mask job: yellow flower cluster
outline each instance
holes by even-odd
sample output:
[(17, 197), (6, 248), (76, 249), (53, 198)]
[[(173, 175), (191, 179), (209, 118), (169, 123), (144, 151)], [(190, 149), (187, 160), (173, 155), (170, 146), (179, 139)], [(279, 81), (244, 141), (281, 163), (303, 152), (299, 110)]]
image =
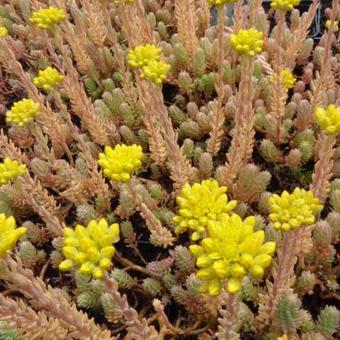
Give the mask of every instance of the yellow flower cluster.
[(35, 85), (39, 88), (41, 88), (47, 92), (51, 91), (55, 85), (56, 86), (59, 83), (64, 79), (64, 76), (57, 71), (56, 69), (51, 67), (47, 67), (46, 69), (42, 70), (39, 71), (39, 76), (35, 77), (33, 80), (34, 85)]
[(28, 124), (29, 123), (39, 114), (40, 105), (32, 100), (30, 99), (23, 99), (23, 100), (16, 102), (6, 114), (6, 122), (21, 127)]
[(30, 19), (30, 22), (35, 25), (42, 29), (50, 29), (54, 27), (54, 26), (64, 20), (66, 17), (64, 10), (52, 6), (45, 9), (41, 9), (37, 11), (33, 12), (33, 13)]
[(327, 20), (325, 24), (326, 28), (327, 28), (333, 32), (337, 32), (339, 28), (338, 23), (338, 21), (334, 21), (332, 26), (332, 22), (331, 20)]
[(338, 106), (333, 105), (329, 105), (325, 111), (323, 108), (317, 108), (315, 114), (316, 119), (318, 123), (325, 131), (328, 135), (335, 135), (340, 133), (340, 107)]
[[(295, 86), (296, 79), (292, 73), (289, 69), (284, 69), (280, 71), (279, 75), (282, 83), (285, 88), (286, 92), (287, 91)], [(270, 81), (273, 82), (274, 82), (275, 78), (275, 76), (274, 74), (270, 76)]]
[(102, 219), (98, 222), (93, 220), (89, 222), (86, 228), (81, 225), (76, 225), (75, 230), (66, 227), (64, 232), (65, 236), (63, 250), (63, 254), (66, 259), (60, 263), (59, 268), (62, 271), (69, 271), (77, 267), (82, 275), (91, 275), (98, 280), (103, 277), (105, 271), (109, 269), (112, 265), (111, 260), (115, 252), (114, 244), (119, 240), (119, 224), (113, 224), (109, 226), (105, 219)]
[(240, 290), (242, 281), (245, 275), (249, 274), (256, 278), (262, 278), (264, 274), (264, 269), (268, 267), (271, 262), (274, 251), (276, 246), (275, 242), (268, 242), (264, 243), (264, 230), (254, 232), (254, 228), (256, 220), (255, 216), (248, 217), (244, 220), (236, 214), (228, 215), (224, 213), (219, 222), (210, 222), (208, 226), (208, 237), (204, 238), (199, 245), (191, 245), (190, 250), (196, 259), (196, 265), (200, 268), (197, 273), (197, 277), (204, 282), (200, 288), (201, 292), (213, 295), (219, 294), (226, 281), (226, 288), (230, 293), (234, 293)]
[(7, 27), (0, 26), (0, 38), (2, 37), (6, 37), (8, 34), (9, 33), (7, 29), (5, 28)]
[(135, 68), (139, 68), (147, 65), (150, 61), (154, 60), (158, 61), (161, 60), (161, 49), (151, 44), (145, 44), (147, 45), (142, 45), (138, 46), (132, 50), (129, 51), (128, 56), (128, 63), (131, 67)]
[(176, 200), (179, 207), (178, 215), (172, 219), (178, 224), (175, 231), (177, 234), (181, 233), (187, 229), (190, 229), (194, 231), (190, 238), (195, 241), (205, 235), (209, 221), (219, 221), (223, 214), (229, 212), (236, 207), (237, 203), (235, 200), (228, 202), (228, 198), (226, 194), (227, 188), (223, 186), (219, 186), (216, 180), (208, 179), (210, 180), (205, 180), (200, 183), (196, 183), (191, 186), (186, 182)]
[(233, 49), (239, 53), (251, 57), (262, 52), (264, 42), (263, 37), (263, 32), (257, 30), (252, 28), (246, 30), (241, 30), (236, 34), (231, 34), (230, 38), (230, 42)]
[(304, 225), (312, 225), (315, 221), (315, 214), (319, 212), (323, 209), (323, 206), (318, 199), (314, 197), (312, 191), (307, 191), (296, 187), (291, 195), (286, 190), (279, 196), (275, 194), (269, 198), (270, 213), (269, 218), (275, 228), (283, 231), (287, 231), (298, 228)]
[(27, 229), (25, 227), (21, 227), (17, 228), (16, 226), (16, 222), (13, 216), (6, 218), (5, 214), (1, 213), (3, 214), (0, 214), (0, 257), (2, 257), (8, 253), (6, 252), (11, 250), (15, 247), (16, 243), (21, 236), (26, 233)]
[(27, 169), (25, 164), (21, 164), (16, 160), (12, 160), (6, 157), (0, 164), (0, 185), (8, 183), (9, 181), (14, 179), (22, 175), (26, 172)]
[(128, 63), (131, 67), (136, 68), (140, 68), (147, 65), (150, 61), (154, 60), (159, 61), (161, 57), (161, 49), (151, 44), (147, 44), (138, 46), (134, 49), (129, 51), (128, 54)]
[(133, 172), (137, 170), (141, 167), (143, 154), (141, 145), (133, 145), (129, 146), (122, 144), (118, 144), (120, 145), (116, 145), (114, 149), (108, 146), (105, 147), (104, 152), (99, 154), (99, 158), (98, 163), (103, 170), (104, 175), (115, 181), (119, 181), (124, 182), (129, 181)]
[(301, 0), (272, 0), (271, 3), (271, 8), (275, 10), (290, 11), (294, 10), (294, 6), (298, 6), (299, 5)]
[(136, 68), (141, 68), (141, 78), (144, 79), (149, 80), (157, 84), (161, 84), (166, 78), (166, 74), (170, 71), (170, 65), (161, 60), (161, 49), (151, 44), (146, 44), (144, 45), (138, 46), (134, 49), (129, 51), (128, 56), (128, 63), (131, 67)]
[(208, 3), (211, 5), (216, 5), (214, 6), (229, 4), (233, 4), (238, 0), (208, 0)]
[(166, 79), (166, 75), (169, 71), (171, 67), (170, 66), (169, 64), (162, 62), (164, 61), (159, 61), (151, 60), (147, 65), (142, 67), (141, 79), (145, 79), (151, 81), (157, 84), (162, 84), (165, 79)]

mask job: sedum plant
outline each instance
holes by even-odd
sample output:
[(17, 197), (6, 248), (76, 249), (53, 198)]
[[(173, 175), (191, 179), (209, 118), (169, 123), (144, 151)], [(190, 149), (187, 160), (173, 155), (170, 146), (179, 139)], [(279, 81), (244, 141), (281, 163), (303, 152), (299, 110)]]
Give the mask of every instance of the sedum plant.
[(84, 0), (78, 1), (2, 0), (0, 7), (0, 338), (27, 339), (149, 339), (284, 339), (339, 339), (339, 301), (340, 183), (339, 107), (340, 97), (339, 1), (272, 0), (268, 3), (260, 1), (212, 0)]

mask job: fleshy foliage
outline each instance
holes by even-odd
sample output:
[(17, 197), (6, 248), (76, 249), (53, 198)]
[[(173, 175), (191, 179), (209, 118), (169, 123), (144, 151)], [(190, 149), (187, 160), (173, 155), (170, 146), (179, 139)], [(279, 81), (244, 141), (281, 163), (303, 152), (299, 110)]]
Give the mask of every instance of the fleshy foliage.
[(15, 103), (14, 103), (10, 110), (6, 112), (6, 122), (20, 127), (24, 126), (33, 121), (34, 118), (39, 114), (39, 110), (40, 106), (39, 103), (37, 103), (30, 99), (23, 99), (19, 101)]
[(264, 231), (254, 231), (256, 219), (254, 215), (243, 220), (236, 214), (229, 215), (223, 214), (219, 221), (210, 221), (208, 225), (208, 236), (203, 239), (199, 245), (191, 245), (190, 250), (196, 259), (196, 264), (199, 269), (196, 276), (204, 282), (200, 288), (200, 292), (216, 295), (220, 293), (221, 289), (225, 286), (230, 293), (234, 293), (240, 290), (243, 278), (248, 274), (258, 279), (262, 278), (264, 274), (264, 269), (270, 265), (275, 248), (275, 242), (268, 242), (264, 243)]
[(23, 175), (26, 171), (27, 169), (25, 164), (21, 164), (16, 160), (10, 160), (12, 159), (6, 157), (0, 164), (0, 185), (5, 184), (19, 176)]
[(88, 223), (87, 227), (77, 224), (74, 230), (66, 227), (64, 231), (65, 237), (63, 248), (63, 254), (66, 259), (60, 263), (59, 268), (62, 271), (70, 271), (75, 268), (79, 269), (80, 273), (87, 276), (91, 275), (97, 279), (101, 279), (106, 271), (113, 265), (111, 260), (115, 252), (113, 244), (119, 241), (119, 225), (115, 223), (109, 226), (105, 219), (101, 219), (100, 221), (92, 220)]
[(227, 190), (225, 186), (219, 186), (217, 180), (210, 179), (191, 185), (185, 184), (176, 200), (179, 207), (178, 215), (173, 218), (177, 225), (175, 232), (179, 234), (188, 229), (193, 231), (191, 237), (193, 240), (197, 240), (203, 236), (206, 232), (209, 222), (219, 221), (222, 215), (229, 212), (236, 207), (237, 203), (235, 200), (228, 202), (228, 198), (226, 194)]
[(295, 8), (294, 7), (299, 5), (301, 0), (272, 0), (271, 3), (271, 8), (275, 10), (290, 11), (291, 11)]
[(263, 33), (253, 28), (249, 28), (251, 29), (245, 30), (241, 29), (237, 34), (231, 34), (230, 38), (230, 42), (233, 49), (239, 53), (249, 57), (252, 57), (262, 52), (264, 42), (263, 39)]
[(6, 27), (2, 26), (0, 26), (0, 38), (5, 37), (9, 34), (9, 33)]
[(25, 227), (21, 227), (17, 228), (16, 223), (16, 222), (13, 216), (7, 217), (4, 213), (0, 214), (0, 257), (1, 257), (5, 256), (7, 252), (12, 250), (15, 246), (18, 240), (22, 235), (26, 233), (27, 229)]
[(124, 182), (130, 180), (132, 174), (141, 167), (142, 161), (143, 156), (142, 147), (138, 145), (133, 145), (129, 146), (122, 144), (118, 144), (120, 145), (116, 145), (114, 149), (108, 146), (105, 147), (104, 152), (99, 154), (99, 158), (98, 163), (103, 170), (105, 176), (115, 181), (119, 181)]
[(35, 25), (42, 29), (50, 29), (64, 20), (65, 20), (66, 16), (64, 10), (52, 6), (50, 7), (33, 12), (33, 13), (30, 19), (30, 22)]
[(315, 221), (315, 215), (323, 209), (323, 206), (318, 199), (313, 195), (312, 191), (307, 191), (296, 187), (291, 195), (285, 190), (280, 196), (276, 194), (269, 198), (270, 213), (269, 218), (275, 228), (284, 231), (288, 231), (292, 229), (296, 229), (302, 226), (307, 226), (313, 224)]
[(41, 70), (39, 71), (39, 75), (33, 79), (33, 84), (49, 93), (57, 84), (59, 84), (64, 78), (64, 76), (58, 72), (55, 68), (49, 67), (45, 68), (47, 69)]
[(315, 116), (316, 120), (321, 127), (321, 128), (325, 130), (326, 134), (331, 135), (336, 135), (340, 133), (340, 107), (335, 105), (329, 105), (326, 110), (320, 107), (316, 109)]

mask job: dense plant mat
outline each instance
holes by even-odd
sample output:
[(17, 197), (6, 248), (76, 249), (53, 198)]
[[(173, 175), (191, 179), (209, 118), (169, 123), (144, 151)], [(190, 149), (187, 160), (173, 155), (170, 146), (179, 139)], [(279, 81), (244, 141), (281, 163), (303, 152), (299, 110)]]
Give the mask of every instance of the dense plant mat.
[[(327, 340), (339, 338), (339, 313), (340, 169), (340, 42), (339, 37), (340, 3), (336, 0), (321, 8), (318, 0), (302, 3), (298, 0), (274, 0), (263, 4), (260, 0), (110, 0), (1, 0), (0, 8), (0, 339), (99, 339), (201, 339)], [(315, 41), (310, 35), (315, 24), (323, 30)]]

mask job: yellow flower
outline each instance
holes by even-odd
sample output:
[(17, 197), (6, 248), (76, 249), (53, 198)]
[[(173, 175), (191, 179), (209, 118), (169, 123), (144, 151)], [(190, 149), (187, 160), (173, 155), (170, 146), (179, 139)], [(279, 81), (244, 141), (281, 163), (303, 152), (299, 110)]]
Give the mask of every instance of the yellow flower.
[(226, 284), (227, 289), (230, 293), (234, 293), (240, 290), (242, 279), (248, 274), (259, 279), (263, 277), (264, 269), (270, 265), (275, 248), (275, 242), (268, 242), (264, 243), (264, 230), (254, 232), (254, 228), (256, 220), (255, 216), (248, 217), (244, 220), (236, 214), (229, 215), (223, 214), (219, 221), (209, 222), (208, 229), (209, 236), (203, 239), (199, 245), (191, 245), (189, 249), (196, 259), (196, 264), (199, 269), (196, 276), (203, 282), (200, 288), (201, 292), (216, 296)]
[(14, 179), (22, 175), (26, 172), (27, 169), (25, 164), (21, 164), (16, 160), (12, 160), (6, 157), (0, 164), (0, 185), (8, 183), (9, 181)]
[(211, 5), (217, 5), (215, 6), (229, 4), (233, 4), (238, 0), (208, 0), (208, 3)]
[(290, 11), (294, 10), (294, 6), (298, 6), (299, 5), (301, 0), (272, 0), (271, 4), (271, 8), (275, 10)]
[(9, 33), (7, 29), (5, 28), (7, 27), (0, 26), (0, 38), (2, 37), (6, 37)]
[(76, 225), (75, 229), (65, 228), (64, 234), (65, 238), (63, 248), (63, 254), (66, 259), (60, 263), (59, 268), (62, 271), (69, 271), (75, 268), (79, 269), (80, 273), (87, 276), (92, 275), (94, 278), (99, 279), (103, 277), (105, 271), (107, 271), (112, 265), (111, 260), (115, 252), (113, 244), (119, 241), (119, 224), (113, 224), (109, 226), (105, 219), (101, 219), (99, 222), (92, 220), (89, 222), (86, 228), (81, 225)]
[(131, 67), (136, 68), (140, 68), (147, 65), (150, 61), (159, 61), (161, 57), (161, 49), (151, 44), (145, 44), (147, 45), (142, 45), (138, 46), (134, 49), (129, 51), (128, 54), (128, 63)]
[(197, 240), (205, 234), (209, 221), (219, 221), (222, 215), (230, 211), (236, 207), (237, 201), (233, 200), (229, 202), (226, 194), (227, 188), (223, 186), (219, 188), (218, 181), (211, 179), (205, 180), (200, 183), (196, 183), (191, 186), (186, 182), (176, 200), (179, 207), (178, 215), (172, 219), (178, 224), (175, 231), (178, 235), (187, 229), (190, 229), (194, 231), (191, 237), (193, 240)]
[(33, 13), (30, 19), (30, 22), (35, 25), (42, 29), (50, 29), (54, 27), (54, 26), (64, 20), (66, 17), (64, 10), (54, 7), (47, 7), (49, 8), (39, 10), (34, 12)]
[(149, 80), (157, 84), (162, 84), (162, 82), (166, 79), (166, 75), (169, 71), (170, 69), (170, 65), (162, 61), (151, 60), (147, 65), (142, 67), (141, 78), (144, 79)]
[(132, 173), (140, 168), (142, 163), (141, 161), (143, 156), (142, 147), (139, 145), (133, 145), (129, 146), (122, 144), (120, 145), (116, 145), (114, 149), (108, 146), (105, 147), (104, 152), (99, 154), (99, 158), (98, 163), (103, 170), (105, 176), (115, 181), (120, 181), (125, 182), (130, 180)]
[(327, 28), (333, 32), (337, 32), (339, 28), (338, 25), (338, 21), (334, 21), (332, 26), (332, 22), (331, 20), (327, 20), (325, 24), (326, 28)]
[(21, 227), (17, 228), (16, 226), (16, 222), (13, 216), (6, 218), (5, 214), (0, 214), (0, 257), (3, 257), (7, 252), (11, 250), (15, 247), (16, 243), (21, 236), (26, 233), (27, 229), (25, 227)]
[(263, 32), (258, 31), (252, 28), (247, 30), (241, 30), (236, 34), (231, 34), (230, 39), (231, 47), (239, 53), (251, 57), (262, 52), (263, 44), (264, 44), (263, 37)]
[(28, 124), (29, 123), (39, 114), (39, 108), (40, 108), (39, 104), (30, 99), (23, 99), (23, 100), (16, 102), (6, 114), (6, 122), (21, 127)]
[(64, 76), (58, 72), (55, 68), (49, 67), (48, 67), (44, 70), (40, 70), (39, 72), (39, 76), (34, 78), (33, 82), (38, 88), (42, 88), (43, 89), (47, 92), (51, 91), (54, 86), (55, 86), (64, 79)]
[(338, 106), (333, 105), (329, 105), (325, 111), (323, 108), (317, 108), (315, 114), (316, 119), (319, 125), (325, 130), (326, 134), (331, 135), (335, 135), (340, 133), (340, 107)]
[[(280, 78), (282, 83), (285, 88), (286, 92), (287, 91), (295, 86), (296, 79), (289, 69), (284, 69), (280, 71)], [(277, 74), (273, 74), (269, 78), (271, 82), (274, 82), (276, 75)]]
[(287, 231), (298, 228), (304, 225), (312, 225), (315, 221), (315, 214), (321, 211), (323, 207), (317, 197), (316, 199), (311, 191), (307, 191), (296, 187), (292, 194), (285, 191), (279, 196), (275, 194), (269, 198), (270, 213), (269, 218), (275, 228), (283, 231)]

